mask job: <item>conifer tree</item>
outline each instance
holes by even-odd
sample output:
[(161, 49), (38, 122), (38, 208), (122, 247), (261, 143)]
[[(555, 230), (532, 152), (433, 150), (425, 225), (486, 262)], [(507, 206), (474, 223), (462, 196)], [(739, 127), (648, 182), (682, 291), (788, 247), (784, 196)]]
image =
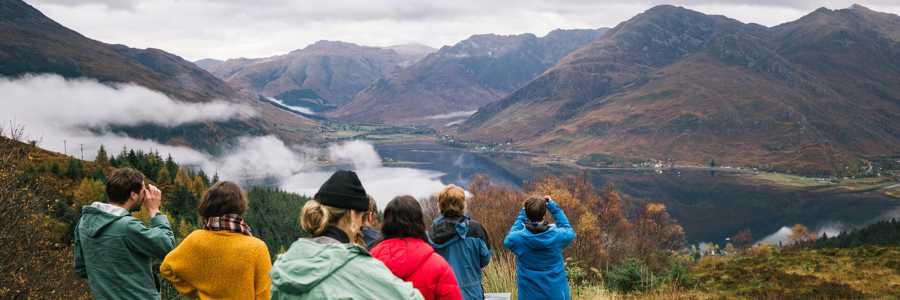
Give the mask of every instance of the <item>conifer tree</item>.
[(99, 165), (103, 167), (108, 166), (110, 162), (108, 156), (108, 155), (103, 145), (101, 145), (97, 153), (95, 160), (95, 162)]
[(169, 173), (168, 168), (162, 167), (164, 168), (161, 168), (157, 176), (157, 182), (161, 185), (163, 186), (170, 185), (172, 182), (171, 174)]

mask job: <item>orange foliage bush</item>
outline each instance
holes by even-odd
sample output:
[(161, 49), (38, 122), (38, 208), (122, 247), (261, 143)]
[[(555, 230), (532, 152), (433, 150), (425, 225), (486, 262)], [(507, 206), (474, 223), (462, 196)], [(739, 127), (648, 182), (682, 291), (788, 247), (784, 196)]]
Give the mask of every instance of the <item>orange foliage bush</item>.
[[(684, 239), (684, 230), (667, 212), (665, 205), (658, 203), (647, 203), (632, 221), (626, 216), (624, 200), (611, 184), (598, 193), (587, 177), (583, 174), (567, 178), (549, 176), (526, 184), (523, 191), (506, 186), (492, 184), (487, 176), (477, 175), (467, 189), (472, 195), (467, 201), (467, 214), (482, 224), (490, 239), (491, 248), (495, 251), (503, 251), (503, 240), (514, 221), (527, 195), (549, 195), (562, 207), (578, 236), (573, 245), (566, 249), (565, 255), (583, 266), (599, 269), (605, 269), (629, 257), (637, 257), (652, 267), (664, 268), (666, 251), (682, 250)], [(436, 201), (433, 197), (422, 202), (427, 218), (437, 215)]]

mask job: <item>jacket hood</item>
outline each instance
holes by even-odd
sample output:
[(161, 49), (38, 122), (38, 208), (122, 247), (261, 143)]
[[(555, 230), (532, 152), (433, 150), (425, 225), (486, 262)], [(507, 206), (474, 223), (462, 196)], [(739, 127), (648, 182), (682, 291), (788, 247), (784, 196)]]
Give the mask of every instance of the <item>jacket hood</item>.
[(359, 256), (369, 256), (368, 252), (355, 244), (331, 243), (324, 243), (309, 239), (301, 238), (292, 244), (287, 252), (278, 257), (270, 272), (272, 284), (280, 290), (293, 294), (302, 294), (308, 292), (340, 269), (351, 260)]
[(523, 232), (522, 236), (526, 246), (534, 250), (551, 248), (556, 240), (559, 233), (557, 230), (554, 230), (556, 226), (555, 224), (551, 224), (546, 227), (545, 231), (539, 233), (535, 233), (527, 229), (521, 231)]
[(430, 257), (435, 252), (429, 244), (422, 240), (414, 238), (394, 238), (382, 241), (375, 250), (379, 259), (398, 277), (405, 280), (414, 274)]
[(445, 218), (444, 216), (440, 216), (434, 220), (432, 226), (429, 231), (429, 239), (435, 248), (443, 248), (448, 246), (457, 240), (465, 238), (469, 230), (469, 226), (468, 222), (469, 218), (465, 216), (461, 217), (457, 217)]
[(91, 205), (82, 207), (82, 216), (80, 220), (79, 230), (81, 230), (81, 234), (91, 237), (97, 237), (108, 225), (113, 223), (123, 217), (128, 216), (128, 212), (123, 209), (124, 213), (111, 208), (111, 205), (98, 202), (96, 202)]

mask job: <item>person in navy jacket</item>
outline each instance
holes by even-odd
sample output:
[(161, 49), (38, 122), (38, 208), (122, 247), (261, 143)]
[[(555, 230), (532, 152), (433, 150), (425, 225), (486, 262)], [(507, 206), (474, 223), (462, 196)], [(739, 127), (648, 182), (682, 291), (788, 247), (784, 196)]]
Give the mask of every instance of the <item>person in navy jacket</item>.
[[(541, 197), (532, 196), (526, 200), (515, 222), (512, 226), (504, 241), (504, 246), (509, 249), (516, 255), (518, 299), (523, 300), (540, 299), (555, 300), (553, 299), (566, 300), (570, 299), (570, 295), (566, 271), (564, 265), (563, 249), (571, 244), (575, 237), (575, 233), (562, 209), (549, 196)], [(557, 223), (549, 224), (543, 219), (548, 210)]]

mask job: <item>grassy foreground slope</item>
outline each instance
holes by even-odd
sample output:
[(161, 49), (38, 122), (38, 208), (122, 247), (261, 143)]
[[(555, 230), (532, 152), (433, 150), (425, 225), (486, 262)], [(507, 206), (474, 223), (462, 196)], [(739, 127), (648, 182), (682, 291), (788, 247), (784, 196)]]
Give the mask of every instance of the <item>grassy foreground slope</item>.
[(864, 246), (844, 249), (824, 249), (793, 251), (777, 251), (749, 254), (733, 257), (708, 257), (700, 261), (693, 269), (701, 289), (727, 298), (768, 299), (894, 299), (900, 297), (900, 246)]
[[(90, 299), (86, 281), (75, 276), (73, 268), (73, 247), (72, 232), (80, 216), (80, 208), (94, 201), (104, 201), (105, 175), (114, 167), (131, 166), (146, 174), (148, 180), (160, 187), (164, 194), (163, 212), (169, 219), (179, 241), (200, 225), (195, 209), (203, 192), (216, 178), (210, 179), (201, 171), (195, 172), (182, 167), (170, 159), (162, 159), (158, 154), (127, 151), (96, 162), (82, 161), (0, 136), (0, 218), (4, 223), (0, 228), (0, 239), (5, 247), (0, 262), (0, 299)], [(253, 228), (255, 236), (265, 241), (273, 255), (286, 248), (304, 233), (299, 230), (296, 221), (300, 209), (308, 198), (273, 188), (251, 187), (247, 189), (251, 209), (244, 216)], [(161, 280), (163, 299), (178, 299), (177, 293)], [(139, 219), (143, 213), (134, 213)]]
[[(609, 226), (591, 222), (588, 206), (574, 222), (580, 241), (567, 256), (573, 299), (897, 299), (900, 294), (900, 245), (896, 241), (874, 246), (870, 242), (884, 240), (897, 223), (883, 222), (873, 229), (831, 238), (820, 247), (849, 244), (848, 248), (813, 248), (821, 246), (812, 242), (808, 248), (780, 249), (758, 246), (730, 256), (709, 256), (688, 263), (675, 279), (663, 260), (662, 271), (635, 280), (660, 282), (642, 292), (624, 293), (611, 291), (603, 282), (617, 269), (617, 263), (608, 256), (616, 253)], [(129, 164), (140, 169), (159, 170), (149, 178), (161, 185), (166, 195), (165, 210), (181, 239), (198, 226), (194, 212), (198, 197), (197, 192), (209, 184), (202, 173), (193, 173), (174, 165), (175, 172), (169, 172), (170, 165), (154, 154), (113, 156), (106, 163), (87, 162), (0, 137), (0, 218), (5, 223), (0, 228), (0, 239), (5, 247), (0, 263), (0, 299), (90, 299), (85, 282), (73, 275), (71, 231), (78, 216), (78, 208), (88, 199), (101, 199), (102, 178), (109, 167)], [(303, 234), (297, 229), (296, 217), (306, 198), (272, 188), (248, 188), (251, 211), (246, 216), (256, 235), (268, 244), (274, 256)], [(495, 258), (485, 271), (485, 287), (488, 292), (515, 292), (515, 258), (495, 244)], [(492, 211), (483, 205), (515, 204), (518, 198), (499, 201), (510, 191), (474, 185), (470, 188), (476, 198), (499, 200), (492, 204), (482, 201), (479, 211)], [(477, 217), (491, 233), (493, 241), (500, 242), (509, 222), (502, 218)], [(578, 199), (591, 195), (590, 189), (576, 188), (566, 203), (573, 217), (579, 214)], [(566, 184), (550, 180), (532, 187), (552, 194), (565, 193)], [(616, 199), (612, 190), (601, 192), (600, 207), (610, 210), (610, 199)], [(164, 299), (179, 299), (178, 295), (162, 282)], [(605, 240), (599, 247), (592, 244), (598, 229)], [(643, 260), (650, 261), (667, 257), (654, 251)], [(623, 260), (639, 252), (626, 251), (620, 254)], [(634, 224), (652, 224), (645, 218), (636, 220)], [(497, 210), (508, 211), (508, 207), (501, 205)], [(653, 231), (646, 231), (653, 241)], [(589, 264), (595, 259), (601, 264)]]

